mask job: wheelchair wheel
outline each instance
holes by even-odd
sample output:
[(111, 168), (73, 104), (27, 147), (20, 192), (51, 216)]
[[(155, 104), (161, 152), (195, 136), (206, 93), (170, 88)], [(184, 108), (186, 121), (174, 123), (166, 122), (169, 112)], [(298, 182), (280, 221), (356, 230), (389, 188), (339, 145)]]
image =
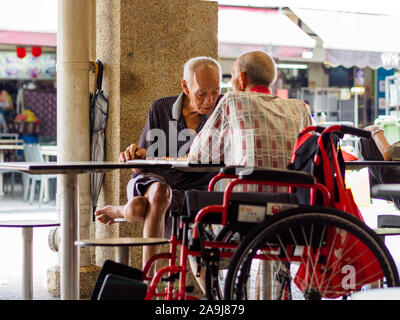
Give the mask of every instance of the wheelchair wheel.
[[(205, 266), (205, 290), (206, 296), (208, 300), (223, 300), (223, 283), (225, 278), (224, 274), (228, 268), (230, 260), (228, 259), (220, 258), (216, 269), (212, 270), (213, 266)], [(235, 242), (239, 243), (242, 239), (242, 237), (239, 233), (227, 226), (224, 226), (216, 236), (214, 241), (229, 242)], [(221, 251), (228, 251), (234, 249), (221, 249)]]
[[(256, 226), (245, 238), (235, 252), (226, 279), (224, 293), (225, 299), (231, 300), (254, 299), (278, 300), (291, 299), (326, 299), (344, 298), (354, 292), (383, 281), (385, 286), (391, 287), (399, 285), (398, 273), (393, 260), (386, 247), (376, 234), (361, 221), (348, 213), (333, 209), (321, 207), (302, 207), (279, 213)], [(262, 270), (261, 274), (257, 273)]]

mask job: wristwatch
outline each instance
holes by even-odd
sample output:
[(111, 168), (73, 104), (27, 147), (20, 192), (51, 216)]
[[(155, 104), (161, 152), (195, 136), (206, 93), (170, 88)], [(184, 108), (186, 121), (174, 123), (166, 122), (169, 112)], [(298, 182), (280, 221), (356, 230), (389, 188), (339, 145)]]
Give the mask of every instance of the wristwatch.
[(379, 133), (380, 131), (384, 132), (384, 130), (382, 128), (378, 127), (372, 131), (371, 134), (373, 138), (377, 133)]

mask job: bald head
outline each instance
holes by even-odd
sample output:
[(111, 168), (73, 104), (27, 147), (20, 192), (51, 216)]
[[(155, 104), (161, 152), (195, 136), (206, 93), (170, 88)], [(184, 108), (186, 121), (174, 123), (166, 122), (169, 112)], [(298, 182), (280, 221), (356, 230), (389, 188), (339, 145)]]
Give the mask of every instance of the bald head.
[(241, 87), (241, 90), (259, 85), (263, 85), (269, 87), (275, 82), (277, 73), (276, 70), (276, 65), (273, 59), (267, 54), (263, 52), (259, 51), (252, 51), (244, 54), (237, 59), (234, 64), (232, 70), (232, 84), (234, 81), (235, 75), (240, 78), (240, 73), (244, 73), (246, 80), (245, 85)]

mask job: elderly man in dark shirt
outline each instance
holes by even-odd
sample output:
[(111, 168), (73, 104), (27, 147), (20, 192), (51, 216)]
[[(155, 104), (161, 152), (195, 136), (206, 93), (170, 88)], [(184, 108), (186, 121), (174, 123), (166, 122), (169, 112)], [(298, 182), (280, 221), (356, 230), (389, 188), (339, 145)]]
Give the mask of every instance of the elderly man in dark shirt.
[[(201, 129), (221, 97), (220, 92), (221, 68), (217, 61), (208, 57), (198, 57), (190, 59), (185, 65), (183, 77), (181, 81), (182, 93), (178, 96), (162, 98), (154, 101), (150, 109), (144, 129), (138, 145), (133, 144), (120, 154), (119, 162), (124, 162), (130, 159), (160, 157), (181, 157), (186, 155), (195, 136)], [(149, 170), (135, 170), (127, 187), (128, 203), (122, 206), (107, 206), (96, 211), (95, 215), (100, 222), (106, 224), (112, 224), (115, 218), (124, 218), (129, 222), (143, 222), (143, 237), (155, 237), (168, 236), (170, 232), (166, 212), (179, 208), (183, 201), (184, 190), (193, 189), (206, 189), (209, 181), (214, 174), (205, 175), (158, 169)], [(159, 246), (143, 246), (143, 266), (149, 258), (159, 251)], [(154, 268), (149, 272), (154, 273)]]

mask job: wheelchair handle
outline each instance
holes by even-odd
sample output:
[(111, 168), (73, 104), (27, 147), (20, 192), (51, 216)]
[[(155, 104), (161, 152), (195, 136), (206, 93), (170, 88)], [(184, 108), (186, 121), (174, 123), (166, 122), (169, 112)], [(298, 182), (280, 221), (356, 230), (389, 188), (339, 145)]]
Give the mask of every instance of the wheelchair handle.
[(360, 137), (369, 139), (371, 136), (371, 132), (369, 131), (353, 127), (341, 125), (341, 132), (346, 133), (344, 134), (349, 134)]
[(335, 132), (340, 132), (344, 134), (348, 134), (364, 138), (368, 138), (367, 139), (371, 137), (371, 132), (366, 130), (361, 129), (349, 126), (341, 125), (334, 125), (327, 128), (323, 131), (324, 133)]
[(327, 127), (319, 126), (311, 126), (307, 127), (300, 132), (299, 136), (303, 135), (305, 133), (309, 132), (313, 132), (322, 133), (326, 128)]

